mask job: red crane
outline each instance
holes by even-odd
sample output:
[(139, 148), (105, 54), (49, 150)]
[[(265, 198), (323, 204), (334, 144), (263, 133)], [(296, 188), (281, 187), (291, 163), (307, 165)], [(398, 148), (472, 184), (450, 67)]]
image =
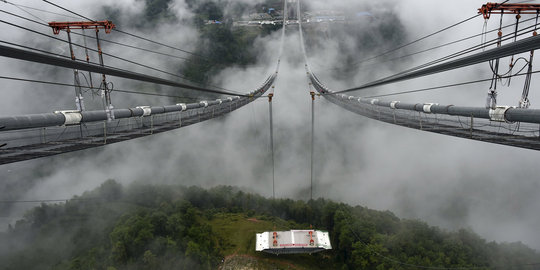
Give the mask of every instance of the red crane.
[(115, 26), (111, 21), (105, 20), (103, 21), (96, 21), (74, 22), (50, 22), (49, 24), (52, 28), (54, 34), (59, 34), (60, 30), (81, 29), (104, 29), (108, 35)]
[[(102, 21), (93, 21), (71, 22), (49, 22), (49, 25), (52, 29), (54, 34), (58, 35), (62, 30), (66, 30), (71, 55), (71, 59), (75, 61), (76, 59), (71, 38), (71, 30), (83, 30), (83, 37), (86, 38), (84, 34), (84, 29), (91, 29), (95, 30), (97, 48), (99, 59), (99, 64), (104, 67), (103, 54), (100, 43), (99, 34), (99, 29), (104, 29), (105, 33), (108, 34), (116, 27), (112, 22), (108, 20)], [(110, 95), (111, 89), (108, 89), (108, 87), (105, 74), (102, 74), (101, 94), (104, 100), (104, 108), (107, 113), (108, 120), (114, 119), (113, 108)], [(77, 109), (80, 111), (84, 110), (84, 106), (82, 92), (80, 84), (79, 75), (78, 77), (79, 71), (74, 69), (74, 74), (76, 89), (76, 101)], [(88, 51), (85, 40), (86, 61), (90, 63)], [(92, 74), (89, 74), (90, 80), (90, 86), (93, 90)]]
[(489, 19), (492, 14), (501, 14), (505, 13), (516, 14), (536, 14), (540, 13), (540, 4), (507, 4), (493, 3), (489, 2), (483, 5), (479, 10), (479, 14), (483, 14), (484, 19)]
[[(522, 14), (532, 14), (536, 15), (536, 22), (534, 30), (532, 33), (533, 37), (537, 35), (537, 29), (540, 16), (540, 4), (517, 4), (495, 3), (488, 2), (478, 9), (480, 15), (481, 13), (486, 21), (490, 18), (491, 14), (501, 14), (497, 46), (501, 46), (502, 34), (503, 14), (515, 14), (516, 21), (515, 25), (514, 42), (517, 42), (519, 23)], [(496, 105), (497, 89), (497, 81), (501, 79), (501, 76), (498, 71), (499, 69), (499, 63), (500, 59), (496, 59), (494, 64), (492, 81), (486, 103), (486, 108), (495, 109)], [(534, 51), (531, 51), (528, 63), (528, 68), (521, 100), (519, 102), (519, 108), (527, 108), (530, 106), (530, 102), (528, 98), (532, 73), (532, 66), (534, 55)], [(514, 56), (512, 56), (509, 67), (511, 67), (509, 71), (510, 75), (515, 64), (514, 60)], [(509, 86), (510, 82), (511, 76), (510, 76), (507, 83)]]

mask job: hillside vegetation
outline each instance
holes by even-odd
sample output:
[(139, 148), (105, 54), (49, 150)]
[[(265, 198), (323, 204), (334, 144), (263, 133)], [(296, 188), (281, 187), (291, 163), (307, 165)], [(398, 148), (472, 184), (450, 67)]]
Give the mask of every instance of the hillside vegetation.
[[(256, 269), (418, 269), (407, 264), (437, 267), (486, 267), (480, 269), (532, 269), (525, 264), (537, 262), (540, 254), (520, 243), (502, 244), (487, 242), (472, 232), (465, 230), (448, 232), (416, 220), (403, 220), (388, 211), (377, 211), (358, 206), (352, 206), (323, 199), (307, 202), (284, 199), (269, 199), (224, 186), (206, 190), (198, 187), (164, 186), (135, 184), (125, 188), (113, 180), (108, 180), (97, 189), (60, 204), (44, 204), (31, 210), (7, 232), (0, 234), (0, 269), (233, 269), (240, 264)], [(311, 255), (296, 255), (278, 256), (255, 252), (255, 233), (273, 229), (282, 230), (309, 228), (310, 223), (316, 228), (330, 231), (333, 250)]]

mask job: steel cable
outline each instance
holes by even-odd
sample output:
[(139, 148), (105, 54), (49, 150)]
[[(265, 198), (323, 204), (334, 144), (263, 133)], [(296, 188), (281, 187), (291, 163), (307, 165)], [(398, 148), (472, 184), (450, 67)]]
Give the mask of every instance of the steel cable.
[[(198, 84), (201, 82), (194, 81), (183, 76), (165, 71), (161, 69), (149, 66), (135, 61), (129, 60), (125, 58), (119, 57), (108, 53), (102, 52), (102, 54), (125, 62), (146, 68), (179, 78)], [(4, 21), (0, 20), (0, 22), (37, 34), (50, 38), (63, 42), (67, 43), (67, 41), (61, 39), (50, 35), (45, 34), (35, 30), (28, 28)], [(127, 47), (162, 55), (170, 57), (176, 57), (176, 56), (153, 51), (146, 49), (113, 41), (105, 40), (109, 43)], [(49, 28), (48, 24), (44, 24), (34, 20), (6, 11), (0, 10), (2, 12), (46, 27)], [(74, 46), (95, 52), (99, 52), (98, 51), (76, 43), (72, 43)], [(96, 39), (96, 37), (90, 36), (75, 32), (71, 32), (74, 34), (89, 38)], [(209, 85), (211, 87), (222, 90), (234, 92), (234, 91), (217, 86)], [(102, 39), (99, 40), (102, 41)]]
[(186, 84), (168, 80), (143, 74), (111, 67), (104, 67), (90, 63), (78, 62), (63, 58), (55, 57), (41, 53), (34, 52), (1, 45), (0, 46), (0, 56), (33, 62), (45, 64), (67, 68), (83, 70), (119, 77), (141, 81), (183, 88), (209, 93), (228, 95), (238, 95), (238, 93), (229, 92), (210, 89)]
[(394, 75), (369, 83), (357, 87), (351, 88), (336, 92), (335, 94), (349, 92), (387, 84), (407, 80), (451, 70), (464, 67), (515, 54), (533, 50), (540, 48), (540, 36), (534, 36), (506, 45), (469, 56), (464, 57), (451, 61), (425, 68), (402, 73), (397, 75)]

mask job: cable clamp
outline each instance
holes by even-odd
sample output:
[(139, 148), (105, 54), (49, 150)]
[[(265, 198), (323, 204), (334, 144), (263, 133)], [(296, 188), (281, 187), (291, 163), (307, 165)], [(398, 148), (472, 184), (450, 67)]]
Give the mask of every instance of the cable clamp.
[(208, 105), (208, 101), (200, 101), (199, 105), (201, 106), (199, 107), (208, 107), (209, 103)]
[(432, 113), (431, 111), (431, 107), (434, 105), (440, 105), (437, 103), (424, 103), (423, 108), (424, 113), (430, 113), (428, 114)]
[(142, 109), (143, 111), (143, 115), (140, 117), (144, 117), (152, 115), (151, 114), (151, 107), (149, 106), (138, 106), (135, 108)]
[(176, 104), (176, 105), (181, 107), (181, 111), (183, 111), (187, 110), (187, 105), (184, 103), (180, 103)]
[(522, 98), (519, 102), (519, 108), (521, 108), (526, 109), (530, 107), (530, 100), (527, 98)]
[(79, 125), (80, 124), (82, 120), (82, 116), (81, 111), (73, 110), (66, 110), (62, 111), (54, 111), (55, 114), (60, 114), (64, 115), (65, 119), (63, 126), (75, 125)]
[(390, 107), (393, 109), (396, 109), (396, 105), (401, 102), (399, 101), (393, 101), (390, 103)]
[(114, 107), (112, 104), (109, 104), (106, 108), (107, 120), (109, 122), (115, 119), (114, 110), (113, 111)]
[(491, 88), (488, 92), (486, 102), (486, 108), (489, 109), (495, 109), (497, 106), (497, 94), (496, 90), (492, 89)]
[(505, 115), (507, 110), (513, 107), (505, 106), (498, 106), (494, 109), (490, 109), (489, 112), (490, 119), (491, 121), (500, 122), (505, 122), (510, 123), (510, 121), (507, 121)]

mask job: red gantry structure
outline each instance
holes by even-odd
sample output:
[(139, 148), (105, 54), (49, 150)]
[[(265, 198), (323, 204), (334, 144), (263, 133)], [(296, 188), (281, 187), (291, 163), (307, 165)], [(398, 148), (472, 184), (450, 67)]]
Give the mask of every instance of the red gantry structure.
[(108, 35), (115, 26), (112, 22), (108, 20), (103, 21), (95, 21), (73, 22), (49, 22), (49, 26), (53, 28), (53, 33), (58, 35), (61, 30), (80, 29), (104, 29)]
[(493, 14), (536, 14), (540, 13), (540, 4), (507, 4), (493, 3), (489, 2), (489, 3), (483, 5), (479, 10), (479, 14), (483, 14), (484, 19), (489, 19), (492, 13)]
[[(76, 59), (74, 52), (71, 36), (71, 30), (83, 30), (83, 37), (86, 38), (84, 31), (86, 29), (90, 29), (95, 30), (95, 36), (97, 44), (97, 50), (99, 58), (99, 64), (104, 67), (103, 54), (100, 43), (99, 34), (99, 30), (103, 29), (107, 35), (116, 27), (112, 22), (108, 20), (102, 21), (62, 22), (50, 22), (49, 25), (52, 29), (54, 34), (58, 35), (62, 30), (66, 30), (71, 55), (71, 59), (75, 61)], [(102, 74), (101, 95), (104, 101), (104, 107), (109, 121), (114, 119), (113, 108), (110, 95), (111, 90), (108, 87), (105, 74)], [(76, 89), (76, 102), (77, 110), (80, 111), (84, 110), (84, 105), (78, 70), (74, 69), (74, 74)], [(90, 63), (88, 51), (85, 40), (86, 62)], [(89, 74), (90, 80), (90, 88), (93, 89), (92, 74)]]
[[(528, 14), (532, 15), (536, 15), (536, 23), (532, 35), (536, 37), (537, 33), (538, 22), (540, 18), (540, 4), (535, 4), (493, 3), (489, 2), (478, 9), (478, 13), (483, 15), (484, 19), (487, 21), (492, 14), (501, 14), (498, 35), (497, 47), (501, 47), (502, 37), (503, 14), (508, 14), (510, 15), (515, 14), (516, 21), (515, 25), (514, 42), (517, 41), (519, 25), (520, 20), (522, 15)], [(497, 105), (497, 81), (503, 77), (499, 74), (499, 67), (500, 59), (496, 59), (494, 64), (492, 81), (486, 102), (486, 108), (496, 109)], [(534, 50), (531, 50), (528, 64), (528, 68), (521, 100), (519, 102), (519, 108), (529, 108), (530, 102), (528, 98), (532, 73), (533, 60), (534, 56)], [(509, 64), (510, 69), (509, 71), (510, 75), (515, 64), (514, 60), (514, 56), (513, 54)], [(507, 83), (509, 86), (511, 77), (509, 77)]]

